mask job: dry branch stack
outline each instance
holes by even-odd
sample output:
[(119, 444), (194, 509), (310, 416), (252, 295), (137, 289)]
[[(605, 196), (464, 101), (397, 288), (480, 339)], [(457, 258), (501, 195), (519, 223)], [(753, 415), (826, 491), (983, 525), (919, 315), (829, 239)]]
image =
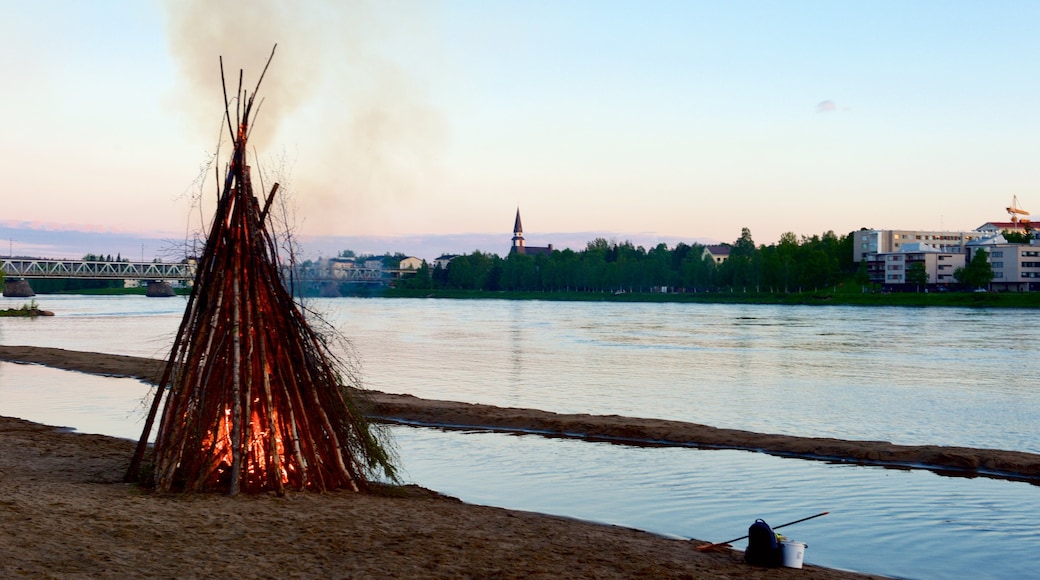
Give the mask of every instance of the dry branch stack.
[[(338, 360), (331, 355), (322, 336), (312, 329), (282, 281), (274, 239), (265, 226), (268, 207), (277, 190), (276, 184), (262, 207), (253, 193), (246, 147), (257, 89), (251, 94), (242, 91), (240, 77), (234, 125), (226, 95), (225, 110), (235, 145), (192, 292), (127, 478), (133, 480), (143, 475), (161, 491), (224, 491), (228, 493), (297, 490), (363, 489), (373, 471), (394, 472), (385, 449), (354, 404), (351, 392), (341, 384)], [(163, 395), (168, 391), (150, 460), (143, 461), (153, 421)]]

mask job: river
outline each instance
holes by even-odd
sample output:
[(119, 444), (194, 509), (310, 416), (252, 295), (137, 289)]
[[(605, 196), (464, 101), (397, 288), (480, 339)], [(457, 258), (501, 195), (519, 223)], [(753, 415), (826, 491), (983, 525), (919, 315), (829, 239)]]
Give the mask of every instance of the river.
[[(349, 338), (367, 388), (425, 397), (559, 411), (664, 418), (770, 433), (1008, 449), (1040, 453), (1035, 427), (1040, 411), (1040, 389), (1037, 385), (1040, 313), (1034, 311), (939, 308), (884, 308), (679, 304), (631, 304), (482, 300), (339, 299), (309, 300), (310, 307)], [(789, 537), (807, 542), (806, 562), (900, 577), (1020, 577), (1032, 574), (1038, 562), (1040, 486), (1007, 481), (942, 477), (933, 473), (779, 458), (751, 452), (642, 448), (536, 437), (392, 427), (406, 479), (474, 503), (545, 512), (644, 529), (665, 535), (718, 541), (740, 536), (757, 516), (775, 525), (829, 509), (831, 515), (785, 529)], [(0, 319), (0, 345), (33, 345), (157, 357), (167, 351), (186, 302), (180, 298), (39, 296), (41, 307), (58, 312), (52, 319)], [(148, 388), (135, 381), (0, 363), (0, 413), (136, 439)], [(22, 304), (5, 298), (0, 308)]]

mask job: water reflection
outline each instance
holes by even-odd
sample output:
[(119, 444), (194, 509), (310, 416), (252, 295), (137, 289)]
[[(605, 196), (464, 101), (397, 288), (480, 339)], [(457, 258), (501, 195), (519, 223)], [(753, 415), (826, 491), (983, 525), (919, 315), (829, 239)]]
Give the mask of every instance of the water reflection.
[[(940, 477), (932, 473), (802, 461), (746, 452), (685, 449), (652, 449), (527, 436), (480, 433), (463, 434), (396, 426), (392, 430), (400, 446), (407, 478), (469, 502), (562, 515), (644, 529), (669, 536), (720, 541), (740, 535), (759, 516), (775, 524), (829, 510), (832, 515), (786, 529), (787, 536), (809, 543), (806, 560), (815, 564), (900, 577), (1025, 577), (1031, 575), (1036, 562), (1032, 551), (1040, 535), (1033, 523), (1040, 514), (1040, 487), (1007, 481)], [(986, 550), (965, 549), (985, 544)]]
[(509, 349), (512, 365), (511, 381), (512, 389), (510, 393), (511, 398), (517, 399), (524, 384), (523, 370), (524, 366), (523, 350), (524, 346), (524, 329), (526, 322), (524, 315), (524, 302), (518, 300), (513, 302), (510, 309)]
[(102, 434), (134, 440), (139, 439), (143, 428), (143, 419), (151, 400), (152, 388), (137, 379), (105, 377), (59, 370), (41, 366), (0, 362), (0, 414), (49, 425), (69, 427), (85, 433)]
[[(364, 360), (365, 383), (372, 388), (433, 398), (581, 413), (658, 417), (761, 432), (1040, 451), (1035, 429), (1040, 407), (1040, 311), (653, 304), (610, 304), (492, 301), (332, 299), (313, 301), (353, 341)], [(420, 483), (467, 499), (541, 510), (715, 540), (738, 536), (755, 517), (784, 521), (830, 508), (834, 513), (819, 530), (798, 527), (798, 535), (809, 542), (808, 562), (906, 576), (1028, 576), (1036, 559), (1028, 550), (1037, 544), (1038, 487), (1001, 481), (941, 478), (927, 472), (904, 472), (783, 459), (750, 453), (683, 450), (637, 450), (598, 444), (398, 429), (407, 472)], [(163, 356), (182, 313), (184, 301), (125, 297), (47, 297), (44, 306), (59, 313), (47, 321), (0, 320), (0, 341), (9, 345), (33, 345), (146, 356)], [(148, 389), (141, 384), (0, 363), (0, 412), (137, 439)], [(38, 415), (16, 409), (21, 398), (43, 409)], [(91, 427), (88, 419), (106, 414), (105, 426)], [(110, 427), (129, 418), (132, 426), (118, 433)]]

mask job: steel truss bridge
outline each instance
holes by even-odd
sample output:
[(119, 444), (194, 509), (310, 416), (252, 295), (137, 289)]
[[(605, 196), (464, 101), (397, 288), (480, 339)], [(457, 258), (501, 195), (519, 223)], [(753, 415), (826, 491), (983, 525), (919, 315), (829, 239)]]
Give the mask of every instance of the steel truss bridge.
[(395, 271), (375, 268), (338, 268), (334, 269), (324, 268), (320, 269), (312, 268), (302, 268), (297, 270), (296, 277), (299, 281), (325, 283), (330, 282), (339, 283), (343, 282), (354, 284), (374, 284), (378, 285), (385, 284), (394, 276)]
[[(0, 270), (9, 279), (66, 279), (70, 278), (89, 279), (167, 281), (189, 281), (195, 278), (195, 263), (122, 262), (18, 258), (0, 258)], [(304, 268), (297, 271), (295, 278), (303, 282), (342, 282), (360, 284), (385, 284), (391, 279), (400, 276), (401, 270), (356, 267), (352, 268)]]
[(164, 281), (177, 280), (194, 280), (195, 268), (194, 264), (178, 263), (144, 262), (119, 262), (12, 258), (0, 259), (0, 269), (6, 277), (20, 279), (62, 279), (69, 278), (92, 279)]

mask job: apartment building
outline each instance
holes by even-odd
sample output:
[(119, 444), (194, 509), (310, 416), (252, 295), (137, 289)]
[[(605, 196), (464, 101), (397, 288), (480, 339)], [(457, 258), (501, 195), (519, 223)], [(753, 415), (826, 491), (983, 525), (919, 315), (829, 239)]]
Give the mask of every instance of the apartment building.
[[(966, 246), (971, 242), (990, 235), (979, 231), (969, 231), (873, 230), (861, 230), (854, 233), (853, 257), (856, 263), (865, 262), (871, 283), (888, 286), (905, 283), (905, 267), (916, 261), (925, 261), (931, 285), (952, 283), (952, 273), (955, 268), (945, 267), (955, 261), (947, 256), (958, 255), (962, 257), (960, 267), (964, 265), (963, 258), (966, 254)], [(903, 252), (903, 248), (911, 248), (911, 252)]]
[(898, 251), (878, 253), (875, 260), (880, 266), (882, 272), (881, 283), (886, 286), (893, 286), (907, 284), (907, 271), (915, 264), (922, 264), (927, 275), (927, 286), (934, 287), (948, 286), (956, 282), (953, 275), (957, 268), (962, 268), (966, 263), (966, 254), (962, 251), (945, 251), (929, 244), (914, 242), (912, 243), (901, 243)]
[(1004, 236), (999, 234), (971, 242), (967, 247), (966, 259), (970, 260), (978, 250), (985, 250), (994, 275), (990, 289), (998, 291), (1040, 291), (1040, 233), (1036, 233), (1028, 245), (1008, 243)]
[[(1008, 243), (1000, 231), (1021, 230), (1021, 225), (989, 221), (977, 230), (970, 232), (948, 232), (893, 230), (862, 230), (855, 233), (854, 260), (865, 261), (870, 282), (894, 290), (906, 284), (907, 269), (915, 263), (922, 263), (928, 276), (928, 286), (939, 287), (955, 284), (953, 272), (967, 264), (978, 250), (986, 250), (994, 276), (990, 289), (997, 291), (1040, 291), (1040, 232), (1034, 232), (1029, 244)], [(999, 230), (1003, 226), (1018, 226)]]
[(863, 260), (872, 261), (879, 254), (897, 252), (906, 244), (921, 243), (928, 244), (943, 252), (965, 252), (965, 247), (969, 242), (992, 235), (978, 230), (966, 232), (948, 231), (892, 230), (861, 230), (855, 233), (854, 261), (858, 263)]

